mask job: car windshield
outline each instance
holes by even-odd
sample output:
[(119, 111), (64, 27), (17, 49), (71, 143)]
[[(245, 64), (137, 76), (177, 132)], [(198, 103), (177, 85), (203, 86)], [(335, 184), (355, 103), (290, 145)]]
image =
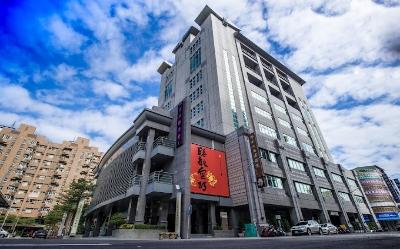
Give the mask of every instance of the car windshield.
[(322, 224), (321, 227), (327, 227), (329, 225), (327, 224)]
[(295, 225), (297, 226), (307, 225), (307, 222), (300, 222)]

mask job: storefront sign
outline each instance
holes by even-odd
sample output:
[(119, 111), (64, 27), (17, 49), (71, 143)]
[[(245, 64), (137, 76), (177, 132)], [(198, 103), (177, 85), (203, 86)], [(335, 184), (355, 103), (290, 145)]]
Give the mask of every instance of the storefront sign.
[(225, 153), (221, 151), (216, 150), (206, 147), (195, 144), (191, 144), (191, 176), (190, 174), (191, 192), (193, 193), (197, 193), (201, 194), (219, 196), (228, 197), (229, 195), (228, 181), (226, 164)]
[(386, 213), (375, 213), (376, 217), (378, 221), (396, 220), (400, 220), (400, 218), (399, 213), (393, 212), (388, 212)]
[(257, 183), (257, 185), (259, 188), (263, 188), (265, 185), (265, 179), (262, 167), (262, 163), (261, 162), (259, 149), (255, 133), (251, 133), (249, 136), (249, 139), (252, 157), (254, 166)]
[(183, 101), (178, 104), (177, 118), (176, 143), (176, 147), (180, 147), (184, 142), (184, 137), (183, 139), (184, 133), (184, 101)]

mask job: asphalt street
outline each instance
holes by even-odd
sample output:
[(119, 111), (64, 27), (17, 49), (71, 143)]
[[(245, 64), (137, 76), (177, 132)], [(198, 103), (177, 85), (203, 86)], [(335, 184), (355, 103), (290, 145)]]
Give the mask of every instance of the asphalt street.
[(11, 248), (15, 249), (18, 248), (32, 248), (37, 249), (42, 248), (46, 249), (57, 248), (90, 249), (88, 248), (99, 249), (132, 249), (136, 248), (147, 249), (179, 249), (183, 248), (196, 249), (219, 249), (223, 248), (236, 249), (242, 248), (255, 249), (267, 248), (292, 249), (304, 249), (302, 248), (313, 249), (319, 248), (328, 249), (334, 248), (347, 249), (383, 249), (400, 248), (400, 233), (394, 233), (392, 234), (359, 234), (320, 236), (287, 237), (275, 238), (250, 238), (220, 239), (204, 239), (149, 241), (131, 240), (90, 239), (73, 239), (53, 240), (31, 239), (4, 239), (0, 240), (0, 249)]

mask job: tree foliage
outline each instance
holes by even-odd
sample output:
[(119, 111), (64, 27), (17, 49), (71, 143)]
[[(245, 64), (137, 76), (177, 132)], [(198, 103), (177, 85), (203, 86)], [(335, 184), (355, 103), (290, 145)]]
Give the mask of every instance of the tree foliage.
[(76, 211), (79, 201), (83, 198), (89, 197), (94, 188), (94, 186), (91, 182), (84, 179), (78, 179), (78, 180), (71, 183), (69, 188), (65, 193), (61, 194), (60, 199), (59, 199), (61, 204), (62, 210), (66, 212), (72, 212)]
[(53, 226), (55, 225), (62, 220), (63, 215), (64, 211), (63, 212), (62, 206), (58, 205), (56, 205), (44, 218), (44, 222), (46, 225)]

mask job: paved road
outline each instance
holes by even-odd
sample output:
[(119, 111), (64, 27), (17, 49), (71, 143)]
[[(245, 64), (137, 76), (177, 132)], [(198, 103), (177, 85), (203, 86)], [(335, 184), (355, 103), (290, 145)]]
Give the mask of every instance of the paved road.
[(66, 248), (79, 249), (123, 249), (127, 248), (132, 249), (138, 248), (143, 249), (181, 249), (185, 248), (194, 249), (224, 249), (222, 248), (237, 249), (241, 248), (256, 249), (266, 248), (277, 249), (332, 249), (383, 249), (400, 248), (400, 233), (394, 234), (357, 234), (345, 235), (289, 237), (279, 238), (223, 239), (198, 239), (174, 241), (170, 240), (158, 241), (134, 241), (120, 240), (98, 239), (75, 239), (53, 240), (27, 239), (4, 239), (0, 240), (0, 249), (9, 248), (20, 248), (49, 249), (53, 248), (62, 249)]

